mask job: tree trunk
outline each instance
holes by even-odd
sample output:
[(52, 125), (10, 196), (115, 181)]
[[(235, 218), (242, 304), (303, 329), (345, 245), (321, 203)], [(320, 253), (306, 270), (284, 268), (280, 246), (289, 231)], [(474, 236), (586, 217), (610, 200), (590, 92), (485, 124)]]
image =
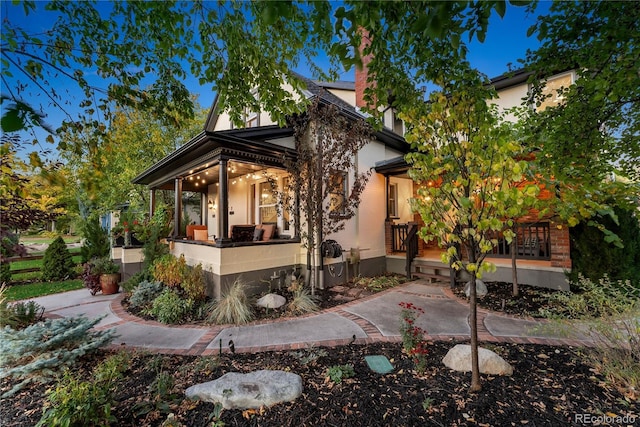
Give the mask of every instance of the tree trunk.
[[(477, 304), (476, 279), (477, 269), (471, 272), (470, 301), (470, 317), (469, 321), (470, 325), (471, 341), (472, 374), (471, 385), (469, 391), (472, 393), (478, 392), (482, 390), (479, 368), (478, 352), (477, 319)], [(472, 265), (476, 263), (476, 249), (472, 238), (472, 247), (469, 248), (469, 261)]]
[(517, 274), (517, 264), (516, 260), (517, 242), (517, 238), (514, 239), (511, 244), (511, 250), (512, 272), (512, 294), (515, 298), (519, 295), (519, 290)]

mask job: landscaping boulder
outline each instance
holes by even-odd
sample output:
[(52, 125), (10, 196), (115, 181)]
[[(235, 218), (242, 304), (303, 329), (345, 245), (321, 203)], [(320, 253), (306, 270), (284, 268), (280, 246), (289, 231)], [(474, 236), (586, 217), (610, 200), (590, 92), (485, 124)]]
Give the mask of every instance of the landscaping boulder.
[[(512, 375), (513, 371), (513, 367), (501, 357), (495, 353), (487, 349), (479, 347), (478, 352), (479, 369), (481, 373), (495, 375)], [(471, 346), (459, 344), (449, 350), (449, 351), (442, 361), (445, 366), (455, 371), (468, 372), (472, 370), (471, 355)]]
[[(488, 290), (485, 284), (482, 280), (476, 279), (476, 295), (478, 298), (482, 298), (487, 295), (488, 291)], [(471, 281), (467, 282), (464, 289), (465, 294), (469, 299), (470, 295)]]
[(302, 378), (297, 374), (276, 370), (262, 370), (244, 374), (235, 372), (228, 373), (213, 381), (192, 386), (185, 391), (187, 398), (215, 403), (221, 403), (224, 409), (246, 409), (259, 408), (263, 406), (270, 406), (282, 402), (294, 400), (302, 394)]
[(269, 293), (257, 300), (256, 305), (260, 307), (272, 309), (280, 308), (282, 306), (286, 303), (286, 299), (282, 296), (274, 293)]

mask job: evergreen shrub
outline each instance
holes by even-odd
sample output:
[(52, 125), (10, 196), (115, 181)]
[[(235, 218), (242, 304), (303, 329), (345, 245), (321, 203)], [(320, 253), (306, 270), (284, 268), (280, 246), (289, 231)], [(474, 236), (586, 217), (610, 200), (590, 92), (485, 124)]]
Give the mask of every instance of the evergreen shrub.
[(150, 307), (155, 299), (162, 293), (165, 287), (161, 282), (155, 282), (143, 281), (134, 288), (130, 297), (129, 302), (131, 308), (146, 309)]
[(102, 228), (98, 219), (99, 218), (88, 218), (82, 225), (82, 233), (84, 240), (81, 250), (81, 257), (82, 263), (85, 263), (92, 259), (105, 257), (109, 255), (110, 249), (110, 243), (107, 231)]
[(21, 330), (16, 330), (8, 326), (0, 330), (0, 380), (4, 381), (9, 378), (20, 381), (10, 390), (4, 394), (0, 398), (5, 398), (12, 395), (29, 383), (36, 381), (43, 383), (49, 382), (56, 374), (73, 365), (78, 358), (99, 348), (110, 343), (113, 339), (115, 334), (114, 330), (97, 331), (92, 329), (103, 317), (90, 320), (83, 316), (50, 319), (31, 325)]
[(67, 247), (62, 237), (58, 236), (49, 246), (45, 252), (43, 259), (42, 272), (42, 279), (46, 281), (63, 280), (71, 276), (74, 272), (75, 265), (73, 261), (72, 256)]

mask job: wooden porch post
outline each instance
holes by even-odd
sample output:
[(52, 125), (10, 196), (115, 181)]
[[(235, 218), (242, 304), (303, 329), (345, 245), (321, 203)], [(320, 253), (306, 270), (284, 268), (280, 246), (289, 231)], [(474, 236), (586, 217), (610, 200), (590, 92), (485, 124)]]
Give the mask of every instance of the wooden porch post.
[(386, 219), (388, 222), (390, 218), (389, 211), (389, 191), (390, 179), (389, 175), (385, 175), (385, 203)]
[(228, 159), (221, 159), (219, 167), (219, 201), (218, 218), (219, 232), (220, 236), (216, 242), (221, 244), (229, 242), (229, 227), (228, 214), (229, 216), (228, 207), (228, 173), (227, 171)]
[(208, 225), (208, 192), (205, 192), (201, 193), (201, 224), (204, 225)]
[(182, 178), (175, 178), (175, 197), (174, 220), (174, 225), (173, 238), (178, 237), (180, 233), (181, 224), (182, 208)]

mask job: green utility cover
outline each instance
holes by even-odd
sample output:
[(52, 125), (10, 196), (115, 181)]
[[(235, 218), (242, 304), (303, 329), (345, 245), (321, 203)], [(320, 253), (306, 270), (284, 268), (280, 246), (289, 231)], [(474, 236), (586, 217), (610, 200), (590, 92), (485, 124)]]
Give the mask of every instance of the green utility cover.
[(372, 355), (364, 357), (370, 369), (378, 373), (382, 374), (386, 374), (390, 372), (394, 369), (389, 360), (385, 356), (381, 355)]

